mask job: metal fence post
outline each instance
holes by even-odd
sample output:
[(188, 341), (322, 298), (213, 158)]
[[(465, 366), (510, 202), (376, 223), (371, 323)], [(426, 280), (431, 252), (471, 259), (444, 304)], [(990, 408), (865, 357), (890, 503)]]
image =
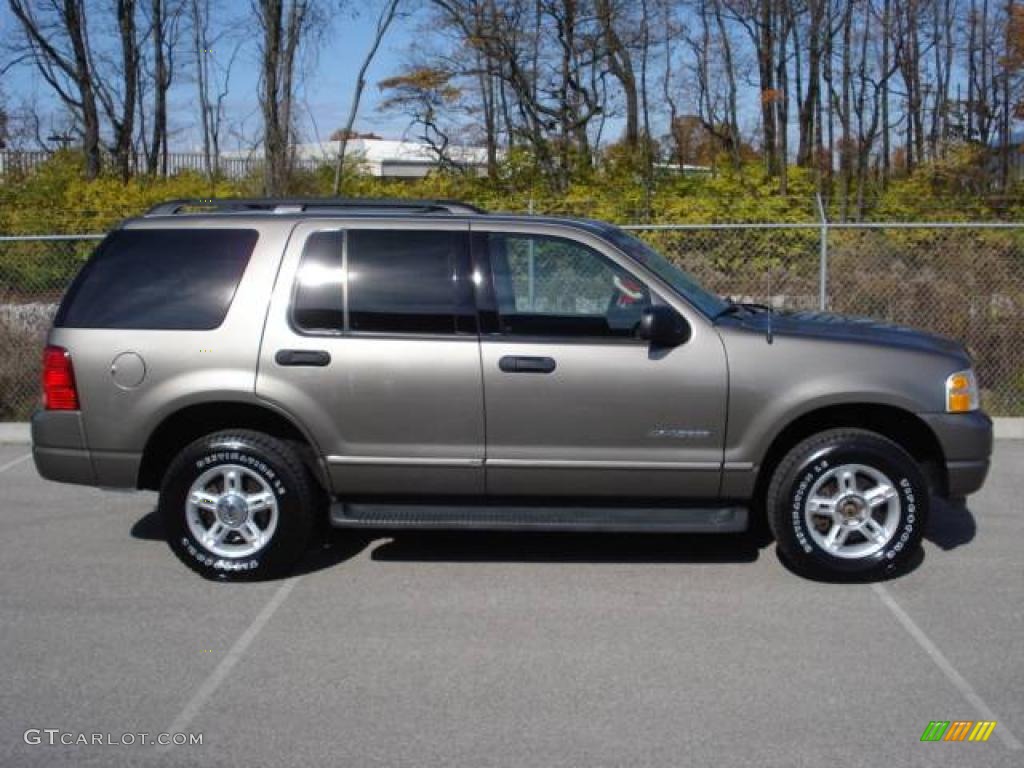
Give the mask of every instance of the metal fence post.
[(821, 226), (820, 231), (819, 276), (819, 308), (822, 312), (827, 310), (828, 268), (828, 222), (820, 192), (815, 194), (815, 196)]

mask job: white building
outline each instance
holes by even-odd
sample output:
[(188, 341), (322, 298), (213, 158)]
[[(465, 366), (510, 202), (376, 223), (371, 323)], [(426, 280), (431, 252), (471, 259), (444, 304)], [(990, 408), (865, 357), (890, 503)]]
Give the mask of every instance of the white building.
[[(348, 140), (346, 148), (346, 163), (358, 163), (363, 172), (373, 176), (393, 178), (420, 178), (439, 168), (437, 156), (428, 145), (416, 142), (379, 139), (356, 138)], [(455, 163), (481, 175), (486, 175), (487, 156), (485, 147), (453, 146), (447, 148), (446, 155)], [(335, 162), (339, 149), (339, 141), (295, 145), (296, 157), (301, 161), (321, 161), (327, 164)]]

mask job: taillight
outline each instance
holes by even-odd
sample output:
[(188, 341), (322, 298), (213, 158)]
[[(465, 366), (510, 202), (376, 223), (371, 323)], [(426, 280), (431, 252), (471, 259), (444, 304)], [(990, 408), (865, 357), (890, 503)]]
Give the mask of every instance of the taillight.
[(62, 347), (50, 345), (44, 349), (42, 377), (43, 407), (47, 410), (79, 410), (79, 403), (71, 357), (67, 350)]

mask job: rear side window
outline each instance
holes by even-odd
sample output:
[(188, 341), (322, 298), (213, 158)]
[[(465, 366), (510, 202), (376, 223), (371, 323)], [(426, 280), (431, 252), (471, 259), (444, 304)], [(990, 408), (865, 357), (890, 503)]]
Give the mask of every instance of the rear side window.
[(163, 330), (211, 330), (223, 322), (258, 238), (256, 230), (228, 229), (168, 229), (117, 230), (103, 242), (72, 284), (55, 318), (57, 327)]
[(326, 231), (313, 234), (307, 241), (298, 273), (293, 306), (293, 319), (300, 329), (315, 333), (365, 332), (411, 334), (438, 334), (475, 333), (475, 311), (469, 278), (467, 233), (455, 231), (367, 230), (355, 229), (344, 233)]

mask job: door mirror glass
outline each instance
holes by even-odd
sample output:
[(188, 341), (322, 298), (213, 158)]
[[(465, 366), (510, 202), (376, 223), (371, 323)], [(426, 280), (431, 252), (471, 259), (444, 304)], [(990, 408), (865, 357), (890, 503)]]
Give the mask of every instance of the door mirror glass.
[(644, 308), (641, 318), (639, 329), (639, 337), (650, 341), (652, 345), (657, 346), (671, 347), (678, 346), (688, 341), (691, 335), (691, 328), (687, 320), (668, 305), (652, 305)]

